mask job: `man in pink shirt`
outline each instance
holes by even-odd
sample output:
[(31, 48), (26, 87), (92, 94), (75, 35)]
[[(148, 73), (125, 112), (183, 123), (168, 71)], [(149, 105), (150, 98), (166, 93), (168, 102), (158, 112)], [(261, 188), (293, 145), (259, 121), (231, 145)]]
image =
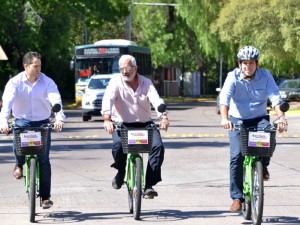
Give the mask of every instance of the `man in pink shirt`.
[[(29, 52), (24, 55), (23, 60), (24, 71), (18, 74), (9, 80), (5, 87), (2, 99), (3, 101), (3, 106), (0, 115), (0, 129), (1, 133), (9, 133), (8, 122), (12, 110), (12, 114), (15, 119), (15, 124), (20, 127), (38, 127), (46, 123), (49, 123), (49, 118), (51, 115), (51, 105), (59, 104), (62, 106), (61, 96), (54, 81), (43, 73), (41, 73), (41, 55), (36, 52)], [(50, 208), (54, 203), (50, 200), (51, 194), (51, 167), (49, 157), (49, 153), (51, 142), (51, 135), (49, 131), (47, 147), (45, 154), (38, 155), (38, 159), (40, 164), (40, 192), (39, 194), (42, 199), (42, 204), (43, 208)], [(13, 174), (16, 179), (20, 179), (23, 175), (23, 166), (25, 162), (25, 156), (16, 156), (16, 164), (13, 171)], [(57, 131), (61, 131), (63, 127), (63, 121), (66, 117), (61, 109), (56, 115), (56, 121), (53, 128)], [(16, 146), (14, 141), (13, 148), (16, 155)]]
[[(151, 103), (157, 111), (158, 106), (164, 103), (163, 99), (159, 96), (151, 80), (137, 73), (138, 66), (134, 57), (130, 55), (122, 55), (119, 60), (120, 75), (115, 75), (110, 81), (103, 98), (101, 114), (103, 115), (104, 121), (104, 129), (110, 134), (112, 134), (113, 140), (112, 154), (115, 162), (110, 166), (118, 170), (117, 174), (112, 181), (113, 188), (120, 189), (124, 182), (127, 155), (123, 153), (120, 134), (114, 128), (113, 122), (122, 122), (128, 127), (144, 127), (152, 123), (151, 118)], [(157, 193), (153, 188), (154, 185), (161, 181), (161, 168), (164, 158), (164, 147), (161, 138), (160, 133), (157, 129), (153, 135), (153, 143), (152, 150), (149, 156), (146, 174), (146, 178), (144, 194), (145, 198), (152, 198), (159, 195)], [(168, 130), (169, 122), (167, 117), (164, 113), (161, 117), (160, 125), (160, 129), (164, 130)]]

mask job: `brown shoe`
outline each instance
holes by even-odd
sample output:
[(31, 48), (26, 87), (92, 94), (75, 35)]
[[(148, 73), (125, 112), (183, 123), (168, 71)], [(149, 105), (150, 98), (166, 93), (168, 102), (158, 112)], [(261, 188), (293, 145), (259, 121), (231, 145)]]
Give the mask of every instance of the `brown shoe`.
[(268, 171), (267, 167), (263, 166), (263, 177), (265, 181), (268, 181), (270, 179), (270, 175)]
[(22, 167), (20, 167), (17, 165), (15, 165), (13, 172), (13, 176), (17, 179), (21, 179), (23, 176), (23, 171)]
[(52, 207), (53, 205), (53, 201), (50, 200), (50, 198), (48, 199), (42, 200), (42, 205), (43, 209), (48, 209)]
[(232, 204), (230, 208), (230, 211), (233, 212), (237, 212), (241, 211), (242, 205), (241, 201), (238, 199), (234, 199)]

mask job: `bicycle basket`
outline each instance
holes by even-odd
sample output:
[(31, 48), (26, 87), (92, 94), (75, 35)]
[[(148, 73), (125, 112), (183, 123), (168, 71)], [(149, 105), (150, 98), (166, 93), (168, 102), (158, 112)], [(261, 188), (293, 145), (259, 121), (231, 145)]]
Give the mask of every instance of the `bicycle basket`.
[(42, 127), (25, 127), (27, 128), (23, 128), (14, 130), (14, 138), (16, 145), (16, 153), (18, 156), (31, 155), (37, 155), (44, 154), (46, 150), (48, 138), (48, 128)]
[(272, 156), (275, 149), (276, 143), (276, 132), (275, 130), (267, 131), (254, 131), (250, 130), (242, 129), (240, 133), (241, 144), (242, 154), (244, 156), (249, 156), (266, 157), (270, 157)]
[(152, 149), (153, 134), (153, 130), (156, 129), (152, 127), (146, 128), (128, 128), (122, 127), (120, 131), (122, 143), (123, 151), (125, 154), (130, 153), (150, 153)]

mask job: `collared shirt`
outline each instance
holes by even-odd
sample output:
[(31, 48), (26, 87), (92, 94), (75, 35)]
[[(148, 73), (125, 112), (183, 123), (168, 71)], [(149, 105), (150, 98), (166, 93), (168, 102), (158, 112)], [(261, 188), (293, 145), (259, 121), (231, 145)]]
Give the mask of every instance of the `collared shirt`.
[[(56, 85), (53, 80), (42, 73), (40, 73), (39, 77), (33, 85), (28, 81), (25, 72), (25, 70), (14, 77), (10, 79), (6, 85), (3, 95), (3, 106), (0, 115), (0, 123), (7, 123), (12, 109), (12, 113), (15, 118), (22, 119), (26, 119), (30, 121), (39, 121), (47, 119), (51, 116), (51, 105), (58, 104), (62, 105), (61, 97)], [(63, 121), (65, 118), (62, 108), (61, 111), (56, 114), (56, 120)]]
[(225, 105), (229, 107), (229, 115), (241, 119), (249, 119), (256, 118), (262, 116), (267, 115), (267, 101), (269, 97), (273, 108), (282, 102), (279, 92), (278, 88), (272, 76), (268, 70), (257, 68), (256, 73), (254, 79), (249, 81), (245, 79), (240, 69), (237, 68), (230, 72), (229, 72), (221, 91), (220, 96), (220, 105)]
[(163, 99), (159, 96), (151, 80), (140, 75), (138, 75), (138, 82), (139, 86), (134, 93), (133, 89), (122, 79), (121, 75), (115, 75), (110, 81), (106, 89), (102, 102), (102, 108), (101, 113), (110, 115), (113, 121), (118, 122), (125, 122), (129, 123), (138, 122), (147, 122), (151, 120), (151, 103), (156, 110), (160, 104), (164, 103)]

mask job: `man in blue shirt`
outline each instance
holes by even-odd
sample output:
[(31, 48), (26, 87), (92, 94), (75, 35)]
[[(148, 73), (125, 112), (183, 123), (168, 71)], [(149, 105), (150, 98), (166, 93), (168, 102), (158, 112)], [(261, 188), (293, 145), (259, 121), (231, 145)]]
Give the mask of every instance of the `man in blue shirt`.
[[(230, 148), (230, 194), (233, 202), (230, 208), (231, 212), (237, 212), (241, 210), (241, 205), (244, 200), (243, 197), (243, 160), (244, 158), (241, 153), (240, 132), (232, 130), (234, 123), (235, 125), (238, 121), (242, 121), (249, 126), (265, 127), (268, 124), (270, 119), (267, 110), (267, 100), (269, 99), (278, 117), (280, 118), (278, 122), (278, 131), (282, 132), (287, 130), (287, 121), (284, 116), (284, 114), (280, 109), (280, 104), (283, 102), (280, 96), (278, 88), (272, 76), (268, 70), (258, 68), (258, 61), (260, 54), (256, 48), (251, 46), (245, 46), (239, 50), (237, 55), (239, 68), (234, 69), (233, 71), (229, 72), (221, 92), (220, 95), (220, 102), (221, 124), (224, 129), (229, 130)], [(269, 174), (267, 167), (270, 161), (270, 157), (266, 157), (262, 159), (263, 167), (263, 175), (265, 180), (269, 180)]]

